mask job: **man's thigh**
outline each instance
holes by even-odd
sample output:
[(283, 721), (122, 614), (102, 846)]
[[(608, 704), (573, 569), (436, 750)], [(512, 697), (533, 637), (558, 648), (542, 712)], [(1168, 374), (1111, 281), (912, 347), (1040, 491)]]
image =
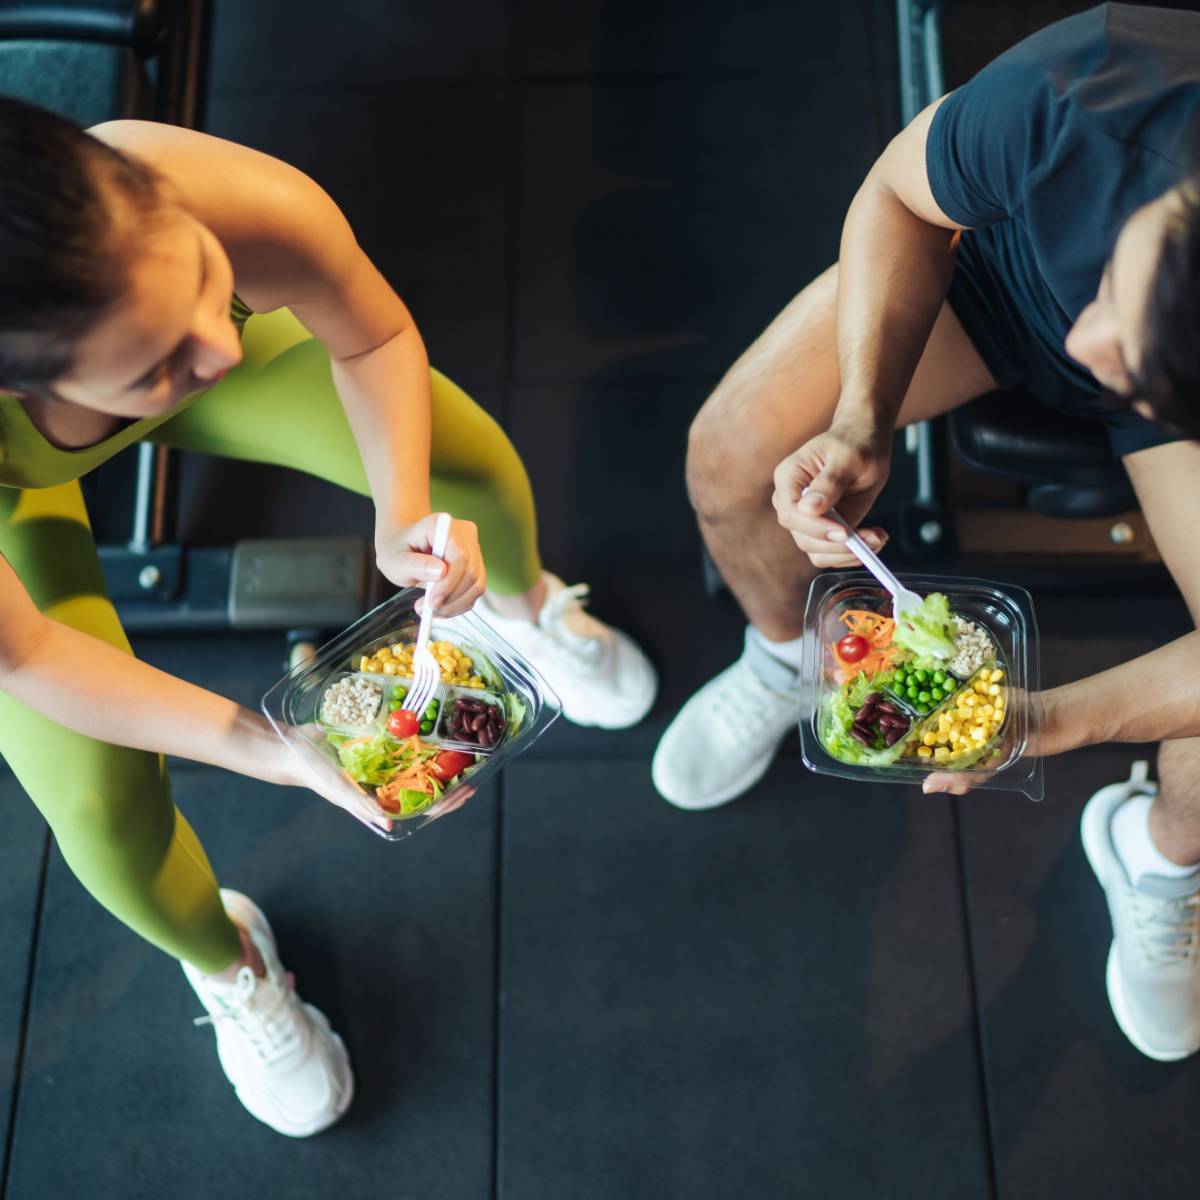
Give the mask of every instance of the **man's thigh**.
[[(809, 439), (830, 428), (840, 389), (836, 336), (837, 264), (804, 288), (736, 362), (701, 409), (693, 425), (690, 457), (689, 472), (707, 475), (735, 491), (770, 494), (772, 474), (779, 462)], [(996, 383), (949, 306), (944, 303), (901, 407), (898, 424), (906, 425), (937, 416), (996, 388)]]
[(1157, 547), (1189, 607), (1194, 622), (1200, 622), (1200, 442), (1179, 441), (1124, 455), (1123, 460), (1138, 497), (1139, 503)]

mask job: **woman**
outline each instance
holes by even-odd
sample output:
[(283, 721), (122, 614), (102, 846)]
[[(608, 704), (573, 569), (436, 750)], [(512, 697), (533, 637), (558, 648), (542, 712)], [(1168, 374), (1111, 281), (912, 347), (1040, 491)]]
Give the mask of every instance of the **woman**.
[[(341, 212), (311, 179), (264, 155), (194, 132), (140, 122), (113, 122), (87, 133), (41, 109), (4, 99), (0, 112), (0, 554), (0, 751), (50, 823), (67, 863), (94, 897), (143, 937), (178, 958), (215, 1026), (221, 1063), (248, 1111), (281, 1132), (302, 1137), (333, 1124), (349, 1105), (354, 1085), (345, 1049), (321, 1012), (297, 1000), (264, 916), (248, 898), (218, 888), (204, 851), (172, 801), (161, 754), (176, 754), (285, 784), (309, 783), (260, 716), (134, 661), (104, 586), (77, 479), (136, 439), (299, 468), (374, 498), (377, 564), (397, 586), (431, 583), (427, 601), (443, 616), (475, 608), (538, 664), (576, 722), (615, 728), (639, 721), (654, 701), (654, 672), (632, 641), (582, 612), (579, 593), (540, 568), (529, 480), (506, 436), (464, 393), (429, 367), (420, 337), (405, 307), (357, 245)], [(455, 515), (445, 562), (430, 556), (434, 503)]]

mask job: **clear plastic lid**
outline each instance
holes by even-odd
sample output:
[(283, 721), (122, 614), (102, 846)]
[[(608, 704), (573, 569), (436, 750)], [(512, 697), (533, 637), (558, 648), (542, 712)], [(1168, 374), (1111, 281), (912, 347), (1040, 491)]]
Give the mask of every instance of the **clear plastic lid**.
[[(449, 642), (463, 657), (450, 659), (437, 692), (439, 711), (429, 731), (416, 734), (423, 746), (476, 759), (434, 796), (409, 795), (402, 804), (393, 796), (382, 801), (376, 794), (380, 770), (351, 759), (352, 768), (368, 778), (361, 782), (351, 777), (343, 760), (358, 746), (394, 753), (406, 739), (390, 735), (386, 726), (399, 690), (412, 684), (399, 658), (372, 659), (378, 651), (414, 644), (419, 622), (415, 607), (424, 590), (410, 587), (387, 600), (292, 670), (263, 697), (262, 709), (280, 736), (307, 766), (322, 791), (338, 797), (343, 806), (382, 838), (399, 841), (430, 821), (460, 807), (481, 783), (536, 740), (560, 714), (560, 702), (534, 668), (473, 612), (431, 622), (431, 642)], [(378, 709), (369, 722), (326, 721), (329, 690), (344, 681), (358, 679), (377, 684), (382, 693)], [(492, 744), (472, 746), (450, 728), (446, 710), (456, 697), (477, 697), (488, 706), (499, 705), (501, 710), (481, 736)], [(397, 674), (383, 673), (383, 662), (391, 661)], [(367, 658), (370, 670), (362, 671), (362, 659)]]
[(804, 762), (812, 771), (852, 779), (918, 784), (935, 771), (960, 775), (971, 787), (1020, 791), (1037, 801), (1045, 795), (1041, 757), (1025, 754), (1037, 732), (1040, 713), (1040, 647), (1032, 596), (1022, 588), (957, 577), (899, 576), (902, 583), (922, 595), (938, 591), (946, 596), (951, 613), (973, 624), (992, 644), (989, 658), (955, 674), (939, 668), (942, 680), (934, 683), (934, 671), (925, 671), (914, 697), (910, 671), (897, 681), (894, 670), (865, 676), (851, 693), (833, 647), (851, 631), (843, 617), (852, 610), (891, 615), (891, 597), (871, 575), (860, 571), (820, 574), (811, 585), (806, 612), (802, 677), (805, 696), (813, 699), (812, 709), (801, 712), (800, 735)]

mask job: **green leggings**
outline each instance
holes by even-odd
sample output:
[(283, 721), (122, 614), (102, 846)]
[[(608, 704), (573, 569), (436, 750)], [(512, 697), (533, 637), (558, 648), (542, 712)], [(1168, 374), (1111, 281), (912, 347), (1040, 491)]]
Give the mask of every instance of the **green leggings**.
[[(215, 877), (199, 841), (173, 802), (162, 756), (101, 743), (62, 728), (0, 692), (0, 752), (50, 824), (66, 862), (88, 891), (121, 921), (162, 950), (207, 972), (225, 969), (240, 953), (238, 933), (221, 906)], [(369, 496), (364, 468), (334, 387), (327, 353), (286, 310), (248, 321), (243, 340), (245, 361), (188, 408), (153, 431), (150, 439), (174, 447), (289, 466)], [(499, 593), (520, 594), (535, 585), (540, 570), (532, 495), (524, 468), (502, 429), (459, 388), (432, 371), (432, 505), (477, 523), (491, 588)], [(0, 548), (42, 612), (55, 619), (131, 652), (107, 592), (78, 481), (37, 491), (0, 487)]]

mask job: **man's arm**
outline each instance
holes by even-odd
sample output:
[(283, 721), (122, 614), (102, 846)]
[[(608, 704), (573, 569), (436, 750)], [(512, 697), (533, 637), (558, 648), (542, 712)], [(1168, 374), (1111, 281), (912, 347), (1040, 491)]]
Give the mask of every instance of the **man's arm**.
[(933, 196), (926, 167), (927, 138), (940, 99), (924, 111), (889, 144), (856, 194), (845, 220), (840, 250), (836, 329), (842, 391), (831, 429), (787, 458), (777, 471), (775, 503), (781, 522), (818, 567), (844, 565), (845, 553), (830, 546), (830, 540), (843, 541), (839, 527), (821, 515), (834, 504), (852, 525), (858, 525), (886, 480), (896, 418), (947, 291), (954, 267), (954, 238), (962, 227), (943, 214)]

